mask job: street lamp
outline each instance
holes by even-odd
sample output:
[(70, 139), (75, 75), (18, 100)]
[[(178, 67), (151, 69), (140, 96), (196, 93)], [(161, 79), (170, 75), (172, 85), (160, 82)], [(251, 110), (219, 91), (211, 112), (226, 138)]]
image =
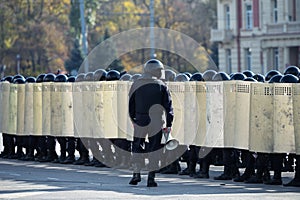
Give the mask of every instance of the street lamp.
[(21, 57), (18, 53), (16, 56), (17, 64), (17, 74), (21, 73), (20, 72), (20, 61)]

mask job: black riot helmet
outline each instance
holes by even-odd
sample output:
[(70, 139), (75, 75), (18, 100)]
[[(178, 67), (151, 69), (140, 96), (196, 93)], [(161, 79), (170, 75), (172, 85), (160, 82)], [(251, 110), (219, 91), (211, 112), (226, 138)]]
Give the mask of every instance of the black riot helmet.
[(47, 73), (49, 74), (46, 74), (43, 80), (43, 82), (54, 82), (55, 78), (56, 78), (55, 74), (51, 73)]
[(204, 81), (203, 76), (200, 72), (197, 72), (195, 73), (191, 76), (189, 81)]
[(155, 59), (151, 59), (147, 61), (144, 65), (144, 73), (146, 74), (150, 74), (150, 75), (155, 77), (159, 79), (162, 78), (163, 70), (164, 70), (164, 66), (159, 60)]
[(284, 75), (280, 80), (280, 83), (297, 83), (299, 82), (299, 78), (296, 76), (292, 74), (288, 74)]
[(54, 81), (55, 82), (67, 82), (68, 78), (67, 76), (63, 74), (58, 74), (60, 75), (57, 75)]
[(224, 72), (219, 72), (213, 76), (212, 81), (226, 81), (230, 80), (230, 78), (228, 74)]
[(212, 81), (213, 76), (218, 73), (214, 70), (207, 70), (203, 73), (203, 77), (204, 81)]
[(6, 76), (4, 79), (4, 81), (8, 81), (8, 82), (12, 83), (13, 79), (13, 76)]
[(192, 75), (192, 74), (188, 72), (184, 72), (184, 74), (186, 74), (190, 79)]
[(127, 74), (123, 74), (120, 78), (121, 81), (130, 81), (132, 77), (132, 75), (125, 73)]
[(25, 84), (25, 79), (23, 78), (17, 78), (13, 80), (13, 83), (16, 84)]
[(12, 82), (15, 82), (16, 79), (23, 79), (25, 83), (25, 79), (23, 75), (18, 74), (14, 76)]
[(178, 82), (182, 82), (189, 81), (189, 77), (184, 73), (180, 73), (175, 77), (175, 81)]
[(175, 80), (176, 74), (175, 72), (169, 69), (166, 69), (165, 72), (165, 81), (172, 82)]
[(279, 71), (275, 70), (271, 70), (267, 72), (265, 76), (265, 81), (269, 81), (272, 77), (276, 75), (281, 74)]
[(36, 79), (36, 83), (40, 83), (44, 81), (43, 80), (45, 76), (45, 74), (41, 74), (39, 75), (38, 75)]
[(27, 83), (35, 83), (36, 82), (36, 78), (31, 76), (32, 77), (27, 77), (25, 81)]
[(141, 77), (143, 76), (140, 74), (134, 74), (133, 76), (132, 74), (131, 81), (135, 82), (133, 81), (135, 81)]
[(281, 78), (284, 76), (282, 74), (278, 74), (273, 76), (272, 77), (269, 81), (268, 83), (279, 83)]
[(233, 74), (230, 79), (231, 80), (245, 80), (243, 79), (248, 78), (242, 73), (238, 72), (234, 74)]
[(300, 72), (299, 68), (295, 66), (290, 66), (286, 68), (284, 72), (284, 75), (291, 74), (295, 76), (298, 76)]
[(253, 76), (251, 77), (254, 78), (256, 81), (261, 82), (265, 82), (265, 77), (261, 74), (256, 74)]
[(75, 76), (70, 76), (69, 78), (68, 76), (67, 82), (75, 82), (76, 78)]
[(102, 69), (99, 69), (95, 71), (94, 74), (94, 81), (105, 81), (106, 79), (107, 74), (106, 70)]
[(80, 82), (84, 81), (85, 75), (84, 73), (81, 73), (77, 75), (75, 81), (76, 82)]
[(259, 82), (257, 80), (252, 77), (248, 77), (246, 78), (242, 81), (255, 82)]
[(89, 72), (85, 74), (84, 81), (94, 81), (94, 72)]
[(242, 72), (246, 77), (251, 77), (255, 75), (252, 71), (248, 70), (246, 70)]
[(109, 81), (115, 81), (120, 79), (120, 72), (119, 72), (115, 70), (111, 70), (107, 73), (106, 80)]

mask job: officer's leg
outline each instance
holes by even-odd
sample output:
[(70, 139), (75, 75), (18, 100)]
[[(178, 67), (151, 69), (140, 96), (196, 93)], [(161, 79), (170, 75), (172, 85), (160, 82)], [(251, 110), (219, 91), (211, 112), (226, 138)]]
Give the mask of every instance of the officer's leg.
[(65, 164), (72, 164), (75, 160), (75, 138), (73, 137), (67, 137), (66, 139), (67, 143), (66, 141), (67, 147), (67, 151), (68, 155), (66, 159), (62, 162), (60, 163)]
[(157, 183), (155, 181), (155, 171), (159, 168), (159, 164), (160, 156), (162, 155), (163, 151), (163, 147), (161, 143), (162, 133), (161, 129), (157, 134), (154, 135), (149, 137), (149, 156), (148, 154), (149, 162), (149, 170), (147, 183), (147, 187), (156, 187), (157, 185)]
[(288, 183), (283, 185), (285, 186), (289, 186), (300, 187), (300, 155), (296, 155), (295, 157), (296, 161), (295, 166), (295, 173), (294, 178)]
[(256, 164), (257, 172), (256, 170), (256, 175), (251, 177), (244, 181), (246, 183), (250, 183), (257, 184), (261, 183), (266, 182), (270, 179), (269, 168), (268, 170), (269, 158), (269, 154), (265, 153), (257, 153)]
[(98, 140), (94, 138), (89, 138), (89, 143), (91, 151), (92, 152), (93, 158), (91, 162), (84, 164), (87, 166), (96, 166), (101, 167), (100, 163), (101, 165), (102, 163), (98, 160), (102, 160), (102, 157), (101, 152), (99, 148)]
[(101, 155), (102, 153), (101, 157), (104, 157), (102, 158), (104, 159), (99, 161), (101, 162), (108, 167), (110, 167), (114, 165), (114, 163), (115, 163), (113, 154), (111, 146), (112, 144), (111, 140), (106, 138), (101, 138), (98, 140), (102, 150)]
[(66, 137), (57, 137), (57, 140), (60, 146), (60, 151), (61, 153), (59, 159), (56, 159), (52, 162), (59, 163), (63, 163), (63, 162), (66, 158), (66, 152), (67, 144)]
[(25, 158), (26, 161), (34, 161), (34, 150), (36, 147), (36, 139), (38, 139), (34, 136), (28, 136), (28, 152)]
[(17, 148), (17, 152), (14, 158), (19, 159), (20, 159), (24, 156), (23, 147), (23, 140), (24, 136), (20, 136), (18, 135), (14, 137), (16, 138), (15, 139)]
[(234, 149), (230, 148), (224, 148), (223, 150), (223, 154), (224, 170), (223, 174), (220, 175), (220, 176), (213, 178), (216, 180), (230, 180), (233, 178), (234, 178), (239, 175), (237, 164), (236, 160), (237, 160), (236, 154)]
[(83, 165), (90, 162), (89, 159), (89, 152), (85, 145), (89, 144), (88, 143), (88, 142), (87, 138), (78, 138), (77, 143), (78, 147), (77, 147), (79, 151), (80, 157), (77, 161), (74, 162), (75, 165)]
[(46, 136), (38, 136), (38, 149), (39, 149), (37, 158), (35, 159), (40, 162), (44, 162), (46, 160), (47, 152), (46, 140)]
[(47, 152), (47, 156), (45, 160), (43, 161), (46, 162), (51, 162), (58, 158), (58, 156), (55, 150), (55, 149), (56, 144), (55, 137), (51, 136), (47, 136), (46, 139)]
[(274, 171), (274, 173), (273, 178), (269, 181), (265, 182), (265, 184), (276, 185), (281, 185), (282, 183), (281, 171), (283, 166), (283, 155), (285, 154), (276, 153), (272, 153), (274, 154), (270, 154), (270, 158), (272, 167)]
[[(201, 160), (201, 172), (196, 175), (195, 178), (209, 178), (209, 168), (212, 163), (213, 163), (213, 159), (215, 156), (215, 154), (214, 149), (202, 147), (200, 150), (203, 153), (204, 157), (199, 159)], [(205, 152), (205, 151), (209, 151), (210, 152)]]
[(189, 168), (190, 162), (189, 153), (189, 149), (188, 151), (187, 147), (182, 156), (183, 163), (185, 161), (187, 164), (187, 168), (186, 168), (180, 172), (179, 171), (179, 175), (189, 175)]
[(247, 155), (247, 157), (245, 161), (244, 161), (246, 166), (243, 175), (234, 179), (235, 182), (243, 182), (248, 179), (255, 174), (255, 158), (252, 152), (251, 152), (248, 151), (243, 153)]

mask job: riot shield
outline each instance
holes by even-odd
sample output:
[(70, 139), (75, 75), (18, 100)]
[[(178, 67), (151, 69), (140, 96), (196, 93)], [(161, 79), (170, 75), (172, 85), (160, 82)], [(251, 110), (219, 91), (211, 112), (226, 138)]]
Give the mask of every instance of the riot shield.
[(224, 108), (223, 104), (224, 100), (223, 99), (224, 95), (223, 94), (223, 82), (207, 82), (206, 84), (207, 88), (207, 92), (206, 93), (207, 97), (206, 112), (207, 116), (206, 121), (206, 129), (207, 127), (204, 146), (209, 147), (224, 147)]
[(58, 82), (56, 82), (52, 84), (50, 88), (50, 95), (51, 99), (50, 101), (51, 109), (50, 128), (51, 136), (62, 136), (62, 119), (63, 121), (62, 114), (62, 83)]
[(74, 108), (73, 106), (74, 124), (74, 133), (75, 137), (79, 137), (83, 135), (84, 137), (85, 133), (83, 129), (83, 108), (82, 103), (83, 105), (82, 96), (82, 82), (74, 82), (73, 85), (72, 92), (73, 90), (73, 102)]
[(249, 146), (249, 150), (256, 152), (262, 152), (269, 153), (273, 152), (273, 143), (274, 145), (273, 136), (273, 97), (274, 93), (272, 84), (262, 83), (253, 83), (251, 89), (250, 112), (250, 125)]
[(25, 104), (24, 115), (24, 134), (27, 135), (33, 135), (33, 118), (34, 120), (33, 109), (34, 104), (33, 99), (33, 85), (35, 85), (31, 83), (27, 83), (25, 86), (25, 101), (24, 106)]
[(50, 136), (51, 134), (51, 88), (53, 83), (49, 82), (43, 82), (42, 85), (42, 134), (45, 136)]
[(274, 133), (273, 131), (274, 144), (273, 151), (277, 153), (295, 153), (295, 138), (294, 133), (293, 100), (293, 93), (292, 88), (293, 90), (292, 84), (284, 83), (274, 83), (274, 115), (273, 120)]
[(95, 112), (94, 107), (94, 88), (93, 86), (94, 82), (82, 82), (82, 112), (83, 118), (82, 128), (85, 133), (82, 135), (81, 136), (83, 137), (92, 138), (94, 134), (94, 119)]
[(95, 118), (95, 122), (94, 126), (96, 131), (94, 137), (97, 138), (103, 138), (105, 137), (104, 130), (104, 109), (103, 94), (104, 82), (95, 82), (94, 97), (94, 108)]
[(117, 111), (118, 107), (117, 92), (117, 82), (115, 81), (112, 81), (108, 82), (103, 82), (104, 86), (103, 94), (104, 112), (104, 130), (105, 138), (118, 138), (118, 124)]
[(197, 112), (192, 115), (197, 115), (198, 122), (197, 120), (196, 122), (197, 126), (197, 130), (194, 144), (198, 146), (203, 146), (204, 144), (205, 139), (206, 135), (206, 94), (206, 86), (205, 82), (196, 82), (196, 93), (197, 105), (197, 109), (193, 112)]
[(129, 108), (129, 95), (128, 97), (129, 89), (129, 82), (125, 81), (117, 81), (117, 117), (118, 125), (118, 138), (121, 138), (131, 140), (133, 139), (133, 132), (130, 133), (126, 131), (129, 129), (127, 128), (128, 124)]
[(16, 84), (10, 84), (9, 104), (8, 126), (7, 134), (16, 134), (17, 130), (17, 114), (18, 92), (18, 85)]
[(62, 95), (62, 103), (61, 107), (62, 117), (62, 136), (69, 137), (74, 137), (74, 129), (73, 108), (73, 104), (72, 83), (63, 83), (61, 87)]
[(293, 84), (293, 93), (294, 91), (293, 98), (293, 115), (294, 129), (295, 147), (295, 151), (298, 156), (300, 153), (300, 85), (298, 84)]
[(185, 118), (184, 111), (184, 102), (185, 104), (184, 97), (185, 97), (184, 93), (185, 89), (185, 85), (181, 82), (168, 82), (167, 85), (169, 89), (172, 100), (173, 105), (174, 117), (172, 129), (172, 135), (175, 139), (179, 141), (180, 144), (185, 144), (184, 127), (184, 116)]
[(184, 89), (184, 102), (182, 110), (184, 111), (184, 135), (183, 133), (184, 139), (184, 144), (195, 144), (195, 141), (198, 127), (199, 119), (199, 113), (194, 112), (198, 110), (198, 103), (196, 93), (197, 89), (196, 84), (196, 82), (192, 81), (194, 82), (183, 82), (185, 88)]
[[(237, 81), (223, 81), (224, 93), (224, 141), (224, 147), (234, 147), (235, 130), (236, 116), (235, 118), (236, 112), (235, 113), (236, 99), (236, 87)], [(242, 82), (240, 81), (238, 81), (238, 82)]]
[(250, 121), (250, 101), (251, 83), (245, 81), (243, 82), (237, 82), (236, 85), (236, 103), (234, 108), (235, 114), (235, 127), (234, 146), (235, 148), (244, 149), (248, 149), (249, 147)]
[(43, 105), (42, 107), (43, 101), (42, 102), (43, 98), (42, 92), (43, 86), (42, 88), (42, 83), (34, 83), (33, 86), (33, 125), (33, 135), (37, 136), (41, 136), (43, 132)]
[(9, 123), (9, 106), (10, 88), (10, 83), (6, 81), (4, 82), (0, 82), (1, 86), (1, 120), (1, 129), (0, 131), (3, 133), (8, 133)]
[(17, 87), (18, 91), (17, 100), (17, 130), (16, 134), (19, 135), (24, 135), (24, 124), (25, 104), (25, 84), (18, 84)]

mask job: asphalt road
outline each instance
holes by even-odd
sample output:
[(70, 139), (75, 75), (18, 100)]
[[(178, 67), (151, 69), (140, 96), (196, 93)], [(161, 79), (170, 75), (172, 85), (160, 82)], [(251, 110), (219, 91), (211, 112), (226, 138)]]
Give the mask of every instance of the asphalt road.
[[(137, 186), (130, 186), (128, 183), (131, 177), (131, 172), (127, 170), (118, 170), (110, 168), (99, 168), (83, 166), (33, 162), (27, 162), (15, 160), (0, 159), (0, 199), (142, 199), (158, 199), (162, 200), (167, 199), (199, 199), (203, 200), (210, 199), (223, 199), (221, 200), (241, 199), (245, 200), (252, 199), (300, 199), (300, 188), (277, 186), (272, 186), (260, 184), (254, 184), (236, 183), (232, 181), (214, 181), (213, 177), (221, 174), (223, 167), (211, 167), (210, 179), (196, 179), (186, 176), (157, 174), (157, 181), (160, 187), (154, 188), (146, 188), (146, 173), (143, 174), (142, 182)], [(292, 179), (294, 173), (283, 173), (283, 182), (287, 182)]]

